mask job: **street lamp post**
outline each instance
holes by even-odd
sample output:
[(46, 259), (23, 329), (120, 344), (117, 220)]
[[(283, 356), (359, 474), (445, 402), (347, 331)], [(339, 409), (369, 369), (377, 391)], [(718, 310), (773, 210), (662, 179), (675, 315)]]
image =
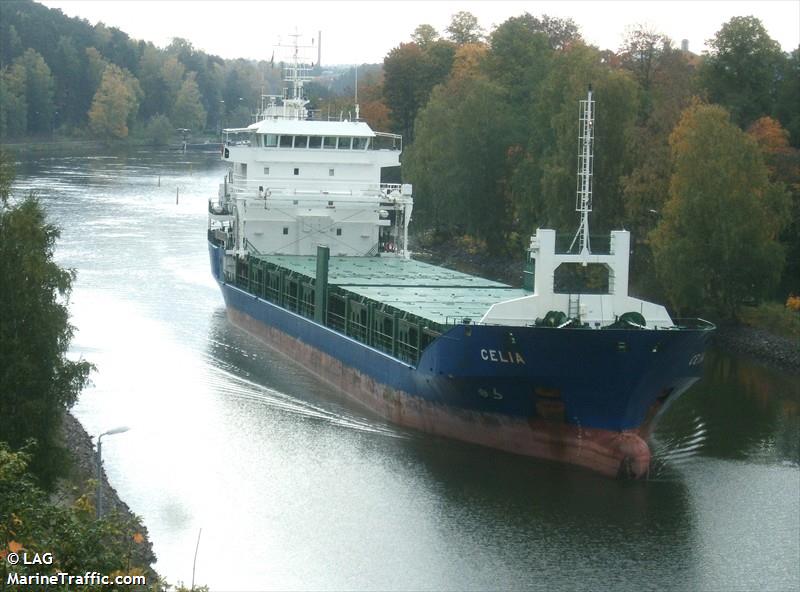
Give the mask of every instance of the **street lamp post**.
[(99, 435), (97, 441), (96, 468), (97, 476), (96, 511), (98, 519), (102, 517), (103, 510), (102, 509), (102, 440), (103, 436), (117, 434), (126, 432), (130, 429), (124, 425), (105, 432)]

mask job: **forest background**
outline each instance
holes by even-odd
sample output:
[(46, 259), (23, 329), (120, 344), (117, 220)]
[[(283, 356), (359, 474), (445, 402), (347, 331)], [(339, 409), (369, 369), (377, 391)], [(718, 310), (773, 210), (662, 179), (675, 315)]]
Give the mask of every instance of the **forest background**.
[[(587, 45), (573, 20), (521, 14), (486, 32), (471, 13), (458, 12), (444, 32), (422, 23), (379, 64), (358, 65), (360, 116), (374, 128), (404, 134), (403, 180), (415, 184), (415, 228), (419, 238), (501, 257), (519, 258), (536, 227), (553, 227), (568, 235), (577, 227), (574, 201), (578, 146), (578, 103), (592, 84), (597, 110), (592, 228), (599, 236), (614, 228), (627, 228), (633, 235), (632, 275), (638, 295), (665, 297), (678, 314), (706, 314), (722, 320), (740, 317), (744, 304), (768, 299), (796, 304), (800, 278), (800, 50), (784, 52), (756, 17), (737, 16), (720, 27), (703, 56), (691, 53), (657, 31), (643, 27), (630, 28), (622, 46), (614, 51)], [(176, 38), (165, 49), (131, 38), (121, 30), (73, 18), (29, 0), (2, 3), (0, 32), (0, 134), (5, 145), (17, 140), (89, 139), (162, 145), (177, 141), (176, 130), (187, 129), (195, 138), (215, 139), (222, 128), (249, 124), (263, 94), (283, 94), (281, 61), (226, 60), (194, 48), (188, 40)], [(305, 89), (316, 118), (354, 116), (355, 67), (322, 68), (316, 63)]]

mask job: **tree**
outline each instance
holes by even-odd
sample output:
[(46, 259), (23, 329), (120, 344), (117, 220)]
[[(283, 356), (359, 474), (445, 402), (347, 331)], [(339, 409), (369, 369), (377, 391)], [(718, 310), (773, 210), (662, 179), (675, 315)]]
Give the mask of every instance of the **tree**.
[(746, 131), (756, 142), (765, 161), (771, 181), (778, 183), (787, 189), (791, 197), (790, 220), (779, 237), (786, 249), (786, 264), (781, 284), (783, 295), (787, 293), (800, 293), (800, 150), (789, 145), (789, 132), (783, 128), (778, 121), (769, 117), (763, 117), (756, 121)]
[(101, 84), (104, 72), (109, 63), (95, 47), (89, 47), (85, 49), (86, 60), (86, 77), (90, 89), (93, 96)]
[(671, 49), (671, 39), (647, 26), (640, 25), (628, 31), (620, 51), (621, 66), (631, 72), (643, 91), (649, 92), (659, 61), (660, 56)]
[(518, 36), (522, 40), (536, 34), (542, 34), (551, 50), (565, 50), (574, 43), (582, 41), (578, 28), (572, 19), (562, 19), (545, 15), (540, 18), (533, 16), (527, 12), (518, 17), (512, 17), (499, 26), (491, 35), (491, 44), (494, 49), (512, 45), (513, 36)]
[(504, 89), (482, 77), (453, 80), (435, 89), (428, 104), (421, 111), (416, 124), (416, 140), (407, 153), (404, 174), (415, 183), (418, 204), (427, 222), (433, 226), (457, 229), (485, 240), (490, 251), (497, 253), (502, 251), (510, 226), (507, 187), (506, 151), (514, 138), (512, 112), (508, 107)]
[(174, 132), (174, 127), (168, 118), (162, 114), (151, 117), (147, 124), (145, 131), (146, 137), (156, 146), (163, 146), (168, 144)]
[(102, 80), (94, 98), (89, 114), (89, 121), (91, 130), (100, 137), (111, 139), (119, 139), (127, 137), (129, 124), (136, 115), (141, 94), (141, 90), (137, 80), (130, 73), (110, 64), (103, 73)]
[(9, 203), (10, 171), (5, 154), (0, 153), (0, 172), (4, 178), (0, 184), (2, 191), (0, 206), (0, 273), (4, 279), (0, 284), (0, 300), (3, 304), (3, 313), (0, 317), (0, 439), (19, 449), (30, 439), (36, 440), (30, 468), (45, 487), (50, 487), (63, 470), (66, 452), (58, 446), (57, 435), (63, 413), (72, 406), (87, 380), (91, 365), (84, 361), (71, 361), (66, 356), (73, 331), (66, 306), (74, 277), (74, 271), (60, 268), (52, 258), (59, 231), (55, 226), (46, 222), (44, 212), (36, 198), (31, 196), (16, 204)]
[(420, 65), (423, 59), (423, 52), (419, 45), (412, 43), (402, 43), (397, 47), (391, 50), (384, 60), (384, 101), (389, 110), (393, 124), (393, 128), (403, 135), (409, 143), (412, 139), (414, 120), (423, 100), (423, 85), (420, 79)]
[[(52, 503), (47, 492), (37, 485), (28, 470), (31, 457), (26, 451), (12, 452), (6, 442), (0, 442), (0, 576), (9, 589), (19, 589), (11, 584), (11, 574), (27, 575), (38, 574), (54, 575), (60, 573), (83, 574), (87, 572), (120, 575), (147, 575), (148, 583), (158, 578), (149, 565), (156, 560), (145, 540), (143, 526), (138, 518), (129, 519), (113, 512), (98, 520), (95, 515), (90, 493), (84, 493), (89, 484), (80, 484), (81, 495), (70, 505)], [(27, 553), (30, 559), (41, 553), (51, 553), (53, 558), (53, 564), (32, 564), (22, 561), (15, 565), (4, 560), (11, 551)], [(79, 587), (83, 592), (100, 592), (109, 588), (98, 584)]]
[(143, 98), (140, 108), (140, 115), (144, 118), (168, 112), (171, 104), (167, 98), (167, 86), (162, 75), (164, 64), (164, 53), (149, 43), (143, 50), (139, 63), (139, 74), (138, 78), (143, 92)]
[(703, 64), (701, 74), (711, 102), (719, 103), (729, 109), (734, 122), (744, 127), (764, 115), (773, 114), (780, 68), (784, 58), (779, 44), (769, 36), (760, 20), (751, 16), (733, 18), (722, 26), (713, 39), (708, 41), (711, 51)]
[(417, 26), (411, 37), (413, 42), (417, 44), (419, 47), (424, 48), (439, 39), (439, 34), (434, 27), (428, 24), (422, 24)]
[(85, 83), (81, 54), (76, 47), (72, 38), (62, 35), (56, 47), (55, 58), (51, 58), (50, 65), (54, 76), (56, 89), (55, 102), (59, 117), (54, 118), (54, 127), (66, 122), (75, 123), (82, 121), (86, 114), (89, 105), (82, 102), (82, 87)]
[[(654, 294), (664, 292), (657, 282), (648, 236), (659, 220), (659, 216), (668, 197), (672, 167), (669, 137), (684, 110), (690, 105), (695, 86), (695, 72), (684, 53), (662, 42), (665, 38), (659, 34), (650, 32), (636, 37), (635, 42), (629, 43), (625, 58), (625, 67), (639, 82), (639, 98), (638, 121), (626, 135), (625, 152), (621, 155), (630, 167), (621, 179), (625, 227), (631, 231), (633, 243), (631, 263), (631, 276), (636, 278), (639, 293)], [(639, 59), (632, 54), (634, 46), (639, 48)]]
[(469, 12), (461, 11), (452, 16), (451, 22), (446, 30), (449, 35), (449, 39), (458, 45), (462, 45), (472, 43), (478, 43), (482, 41), (484, 37), (484, 30), (479, 25), (477, 18)]
[[(522, 230), (527, 233), (539, 226), (556, 228), (568, 232), (577, 227), (577, 215), (574, 210), (575, 182), (577, 172), (578, 136), (578, 103), (586, 97), (589, 84), (593, 87), (596, 104), (595, 147), (596, 158), (593, 179), (593, 203), (592, 226), (598, 232), (621, 226), (623, 217), (621, 178), (626, 173), (625, 142), (635, 121), (637, 106), (637, 89), (630, 77), (623, 71), (610, 69), (602, 60), (599, 50), (576, 42), (564, 51), (545, 50), (552, 53), (546, 67), (547, 75), (530, 88), (532, 97), (528, 100), (526, 138), (522, 143), (523, 152), (518, 154), (511, 185), (515, 215), (520, 222)], [(543, 42), (543, 34), (535, 34), (539, 44)]]
[(53, 97), (54, 89), (54, 82), (50, 69), (40, 54), (34, 50), (28, 49), (18, 58), (13, 63), (25, 69), (25, 100), (27, 107), (27, 123), (26, 132), (31, 133), (51, 132), (54, 109)]
[(204, 128), (206, 119), (206, 112), (202, 105), (199, 89), (195, 80), (194, 73), (190, 73), (184, 81), (178, 93), (172, 110), (170, 119), (176, 126), (200, 131)]
[(466, 44), (458, 47), (454, 56), (450, 76), (455, 79), (464, 78), (473, 78), (482, 75), (482, 68), (488, 52), (488, 46), (482, 43), (476, 43), (474, 44)]
[(765, 296), (778, 280), (783, 262), (783, 250), (775, 238), (786, 222), (788, 205), (785, 191), (769, 182), (768, 172), (756, 143), (730, 122), (730, 116), (722, 107), (697, 103), (686, 110), (670, 138), (674, 170), (670, 183), (670, 197), (651, 239), (656, 269), (672, 304), (678, 311), (705, 310), (724, 318), (734, 318), (743, 298)]
[(485, 62), (486, 69), (490, 74), (490, 78), (508, 90), (510, 103), (519, 107), (522, 116), (521, 125), (526, 128), (530, 126), (527, 107), (533, 103), (533, 99), (543, 80), (547, 77), (553, 58), (553, 52), (546, 34), (538, 29), (538, 20), (527, 13), (520, 17), (512, 17), (493, 30), (490, 39), (491, 50)]
[(0, 137), (14, 137), (24, 135), (27, 129), (27, 116), (28, 108), (26, 98), (26, 75), (25, 68), (20, 64), (15, 64), (0, 70)]
[(186, 73), (186, 69), (175, 56), (169, 56), (163, 63), (161, 70), (161, 77), (165, 92), (165, 103), (164, 108), (174, 104), (185, 80)]
[(774, 114), (790, 134), (790, 142), (793, 147), (800, 148), (800, 110), (796, 109), (800, 101), (800, 46), (783, 59), (780, 71)]

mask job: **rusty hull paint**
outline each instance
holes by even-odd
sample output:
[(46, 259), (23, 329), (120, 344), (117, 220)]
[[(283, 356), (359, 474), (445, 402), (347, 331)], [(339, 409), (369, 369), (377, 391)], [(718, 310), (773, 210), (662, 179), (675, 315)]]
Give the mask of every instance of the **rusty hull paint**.
[(649, 470), (651, 455), (649, 447), (642, 436), (648, 429), (646, 424), (637, 430), (615, 431), (577, 426), (535, 418), (526, 421), (502, 415), (454, 408), (429, 402), (384, 384), (272, 326), (268, 326), (232, 307), (227, 307), (228, 316), (233, 323), (257, 337), (267, 345), (301, 364), (306, 369), (333, 386), (370, 411), (394, 423), (432, 434), (460, 440), (509, 452), (583, 467), (610, 477), (644, 477)]

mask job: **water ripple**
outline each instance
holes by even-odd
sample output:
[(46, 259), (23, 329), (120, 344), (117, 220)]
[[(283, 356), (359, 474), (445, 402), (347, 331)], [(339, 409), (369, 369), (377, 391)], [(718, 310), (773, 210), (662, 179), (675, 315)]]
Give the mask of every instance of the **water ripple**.
[(358, 431), (382, 435), (395, 438), (408, 439), (409, 435), (387, 426), (377, 425), (371, 422), (353, 417), (340, 414), (246, 379), (220, 367), (215, 362), (211, 369), (212, 373), (208, 379), (208, 384), (218, 392), (238, 399), (255, 401), (275, 409), (288, 412), (296, 416), (321, 420), (333, 425)]

